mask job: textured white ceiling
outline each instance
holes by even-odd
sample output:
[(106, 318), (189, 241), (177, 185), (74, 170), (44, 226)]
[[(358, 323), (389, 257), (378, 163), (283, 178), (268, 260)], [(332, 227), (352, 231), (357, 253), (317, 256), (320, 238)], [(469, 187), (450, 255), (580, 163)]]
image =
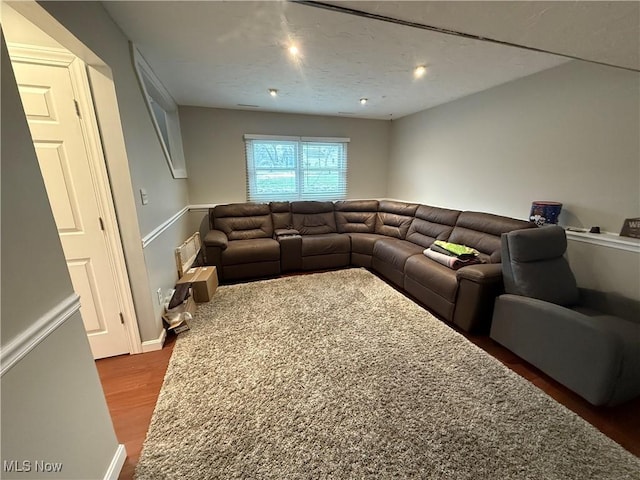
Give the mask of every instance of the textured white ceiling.
[[(351, 115), (356, 117), (386, 119), (400, 117), (558, 65), (567, 58), (408, 27), (288, 2), (179, 2), (104, 2), (104, 6), (129, 38), (135, 43), (178, 104), (226, 108), (254, 108), (258, 110), (331, 115)], [(440, 11), (443, 27), (461, 30), (450, 22), (455, 16), (446, 2), (350, 2), (349, 6), (427, 23), (428, 18), (420, 16)], [(506, 21), (501, 9), (521, 10), (509, 2), (499, 9), (492, 5), (481, 22), (491, 26), (491, 17), (499, 25)], [(412, 75), (413, 66), (426, 63), (430, 72), (423, 78), (416, 81)], [(292, 40), (299, 45), (302, 55), (297, 62), (288, 55), (286, 47)], [(462, 25), (473, 24), (473, 14), (460, 14)], [(268, 95), (268, 88), (277, 88), (280, 94), (275, 99)], [(509, 21), (504, 31), (512, 32), (520, 30)], [(369, 103), (363, 107), (358, 101), (362, 97), (369, 98)], [(522, 26), (525, 15), (514, 13), (512, 19), (519, 18)]]
[(324, 3), (336, 5), (398, 19), (457, 31), (598, 62), (640, 70), (640, 2), (636, 1), (440, 1), (329, 1)]

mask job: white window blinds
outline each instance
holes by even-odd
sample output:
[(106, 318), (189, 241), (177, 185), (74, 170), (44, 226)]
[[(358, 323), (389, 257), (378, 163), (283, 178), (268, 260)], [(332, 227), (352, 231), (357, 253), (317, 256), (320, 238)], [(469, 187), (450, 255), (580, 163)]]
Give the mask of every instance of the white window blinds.
[(344, 138), (295, 137), (256, 135), (244, 135), (247, 165), (247, 200), (255, 202), (307, 200), (336, 200), (346, 198), (347, 188), (347, 146), (350, 139)]

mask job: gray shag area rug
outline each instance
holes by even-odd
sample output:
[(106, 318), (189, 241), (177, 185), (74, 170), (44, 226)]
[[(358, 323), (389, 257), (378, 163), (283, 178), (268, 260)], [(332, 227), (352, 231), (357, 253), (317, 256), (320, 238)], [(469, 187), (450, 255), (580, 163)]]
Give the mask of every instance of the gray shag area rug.
[(313, 479), (406, 478), (454, 479), (640, 479), (640, 460), (365, 269), (351, 269), (220, 287), (211, 303), (199, 307), (190, 331), (180, 335), (175, 346), (136, 472), (136, 479)]

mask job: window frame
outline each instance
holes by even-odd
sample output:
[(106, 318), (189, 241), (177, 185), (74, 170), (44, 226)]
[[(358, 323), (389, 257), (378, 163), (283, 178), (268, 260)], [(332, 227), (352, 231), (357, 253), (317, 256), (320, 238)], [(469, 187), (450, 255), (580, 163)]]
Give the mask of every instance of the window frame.
[[(347, 197), (348, 187), (348, 144), (351, 138), (341, 137), (307, 137), (275, 135), (244, 134), (245, 143), (246, 191), (247, 201), (266, 202), (270, 201), (329, 200), (340, 200)], [(340, 175), (339, 184), (343, 191), (328, 195), (304, 193), (304, 172), (309, 171), (335, 171), (336, 168), (325, 168), (311, 167), (305, 168), (303, 164), (304, 154), (304, 144), (329, 143), (341, 144), (342, 150), (339, 161), (343, 164), (337, 167)], [(254, 152), (253, 147), (253, 141), (264, 141), (296, 143), (295, 165), (291, 167), (256, 168), (253, 156)], [(260, 170), (272, 170), (293, 171), (295, 176), (295, 192), (288, 194), (271, 193), (259, 196), (255, 190), (258, 183), (257, 174)]]

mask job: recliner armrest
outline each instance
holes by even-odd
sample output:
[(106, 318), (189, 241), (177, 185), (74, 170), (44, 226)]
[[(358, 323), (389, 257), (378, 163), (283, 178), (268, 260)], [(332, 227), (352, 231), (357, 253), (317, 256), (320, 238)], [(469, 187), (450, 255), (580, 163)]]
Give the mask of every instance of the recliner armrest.
[(228, 244), (228, 239), (225, 233), (219, 230), (210, 230), (205, 236), (203, 242), (206, 247), (218, 247), (223, 250), (227, 248)]
[(638, 330), (633, 330), (637, 325), (610, 316), (590, 317), (574, 310), (538, 299), (506, 294), (497, 297), (490, 337), (595, 405), (613, 405), (638, 395), (640, 391), (640, 373), (638, 369), (638, 355), (634, 355), (633, 337), (637, 338)]
[(502, 268), (500, 263), (494, 264), (480, 264), (465, 266), (456, 271), (456, 276), (458, 280), (465, 279), (478, 283), (498, 283), (502, 281)]

